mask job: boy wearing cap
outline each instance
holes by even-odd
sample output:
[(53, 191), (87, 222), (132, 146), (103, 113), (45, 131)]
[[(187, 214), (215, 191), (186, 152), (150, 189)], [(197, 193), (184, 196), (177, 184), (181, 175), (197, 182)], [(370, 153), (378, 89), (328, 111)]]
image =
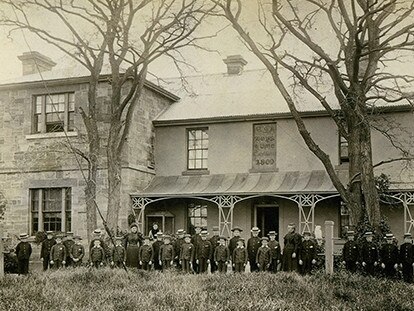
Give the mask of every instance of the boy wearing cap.
[(268, 246), (268, 238), (266, 237), (262, 237), (261, 240), (261, 247), (258, 249), (256, 257), (256, 264), (259, 269), (260, 273), (261, 272), (269, 270), (270, 264), (271, 266), (272, 256), (271, 251), (269, 247)]
[(401, 245), (399, 255), (399, 260), (402, 271), (404, 281), (408, 283), (413, 283), (413, 277), (414, 255), (414, 248), (411, 233), (408, 233), (404, 234), (404, 243)]
[(252, 237), (248, 239), (247, 245), (247, 249), (250, 267), (250, 271), (253, 272), (257, 272), (259, 271), (259, 267), (257, 266), (256, 259), (257, 254), (258, 250), (261, 245), (261, 240), (258, 236), (260, 229), (257, 227), (253, 227), (251, 230)]
[(366, 241), (362, 244), (361, 249), (361, 263), (364, 270), (365, 274), (369, 275), (374, 276), (375, 272), (375, 268), (378, 264), (379, 258), (378, 253), (378, 249), (374, 243), (373, 242), (373, 233), (371, 232), (367, 232), (364, 234)]
[(28, 235), (26, 234), (20, 234), (19, 237), (20, 241), (17, 245), (15, 250), (17, 258), (18, 264), (18, 274), (20, 275), (24, 275), (28, 274), (29, 270), (29, 260), (32, 252), (32, 248), (30, 244), (27, 239), (28, 239)]
[(163, 272), (164, 271), (172, 266), (174, 257), (175, 257), (174, 250), (173, 246), (170, 243), (170, 236), (166, 235), (165, 234), (163, 241), (164, 244), (160, 247), (159, 262), (159, 263), (162, 267)]
[(184, 238), (185, 230), (183, 229), (178, 229), (177, 232), (177, 237), (173, 244), (174, 248), (175, 257), (174, 260), (176, 267), (180, 270), (182, 269), (179, 256), (180, 255), (181, 247), (184, 242)]
[(213, 235), (209, 240), (212, 246), (212, 257), (210, 261), (210, 268), (212, 274), (218, 270), (218, 267), (214, 258), (215, 249), (217, 248), (219, 239), (219, 227), (217, 226), (213, 226)]
[(301, 247), (299, 251), (299, 264), (301, 267), (301, 272), (303, 275), (310, 274), (314, 265), (316, 264), (316, 243), (311, 238), (311, 234), (309, 231), (305, 231), (307, 232), (304, 232), (304, 240), (301, 245)]
[(208, 232), (204, 229), (201, 233), (201, 242), (197, 245), (196, 250), (195, 256), (196, 258), (196, 264), (198, 264), (199, 272), (199, 273), (203, 273), (207, 272), (208, 265), (210, 262), (210, 258), (212, 258), (212, 247), (211, 243), (207, 239)]
[(90, 258), (91, 266), (97, 268), (104, 266), (106, 255), (105, 251), (101, 245), (101, 241), (99, 239), (95, 239), (97, 240), (94, 240), (94, 244), (90, 252)]
[(151, 270), (151, 266), (154, 258), (154, 251), (152, 246), (150, 242), (150, 237), (145, 235), (144, 240), (144, 244), (140, 247), (139, 252), (139, 257), (141, 268), (144, 270), (149, 271)]
[(70, 251), (72, 247), (75, 243), (73, 239), (73, 232), (68, 232), (67, 231), (66, 236), (63, 241), (63, 243), (66, 248), (66, 250), (67, 256), (65, 260), (66, 262), (65, 266), (67, 267), (72, 265), (72, 260), (70, 256)]
[[(237, 241), (240, 239), (240, 235), (243, 230), (239, 227), (233, 227), (231, 230), (233, 234), (233, 236), (229, 241), (228, 247), (230, 252), (230, 255), (233, 256), (233, 253), (234, 251), (237, 246)], [(232, 267), (233, 269), (234, 272), (234, 267)]]
[(234, 250), (232, 256), (232, 264), (234, 268), (234, 272), (243, 272), (245, 271), (245, 267), (247, 263), (248, 258), (248, 254), (246, 249), (244, 246), (244, 240), (243, 238), (239, 238), (237, 242), (237, 246)]
[(284, 248), (282, 258), (282, 271), (293, 271), (298, 272), (298, 253), (300, 249), (302, 240), (301, 235), (295, 232), (296, 228), (295, 223), (290, 223), (287, 228), (288, 232), (284, 238)]
[(218, 241), (219, 245), (215, 248), (213, 258), (214, 256), (214, 261), (219, 273), (226, 273), (227, 271), (227, 263), (229, 262), (230, 258), (230, 252), (228, 248), (226, 247), (225, 242), (226, 244), (226, 239), (224, 236), (220, 236)]
[(192, 271), (192, 264), (194, 260), (195, 251), (195, 247), (194, 246), (191, 242), (191, 235), (189, 234), (185, 234), (184, 237), (184, 242), (181, 246), (180, 252), (179, 254), (180, 262), (183, 272), (187, 273), (191, 273)]
[(126, 251), (123, 245), (123, 238), (122, 236), (118, 236), (116, 237), (115, 238), (115, 245), (112, 250), (111, 255), (111, 265), (112, 267), (123, 268), (126, 262)]
[(73, 263), (72, 266), (74, 267), (78, 267), (82, 265), (82, 260), (85, 254), (84, 246), (81, 244), (82, 238), (79, 236), (75, 236), (74, 238), (74, 242), (75, 242), (72, 246), (69, 253), (70, 253), (70, 257)]
[(394, 243), (394, 238), (393, 234), (389, 233), (390, 234), (386, 234), (386, 243), (381, 246), (380, 254), (381, 262), (381, 268), (383, 269), (385, 277), (392, 279), (396, 277), (396, 273), (398, 268), (399, 256), (397, 247)]
[(40, 257), (43, 263), (43, 271), (47, 270), (50, 266), (50, 253), (52, 246), (56, 244), (56, 240), (55, 240), (53, 235), (53, 231), (46, 231), (47, 236), (45, 240), (42, 243), (41, 248)]
[(159, 260), (158, 260), (160, 256), (160, 251), (161, 247), (163, 244), (163, 233), (160, 231), (158, 231), (156, 240), (152, 245), (154, 253), (154, 269), (158, 271), (162, 270), (162, 265), (161, 265)]
[(269, 270), (275, 274), (278, 270), (278, 265), (280, 264), (281, 260), (281, 250), (280, 245), (278, 241), (276, 241), (276, 233), (275, 231), (271, 231), (268, 233), (269, 239), (268, 245), (271, 251), (272, 258)]
[(344, 244), (344, 246), (342, 250), (342, 257), (343, 263), (345, 266), (346, 270), (354, 274), (357, 270), (358, 261), (359, 253), (359, 248), (358, 244), (355, 240), (354, 235), (354, 231), (348, 231), (347, 233), (347, 237), (348, 241)]
[(50, 260), (50, 264), (51, 264), (53, 269), (58, 269), (65, 266), (65, 261), (67, 257), (67, 252), (66, 248), (62, 242), (62, 236), (57, 234), (56, 239), (56, 243), (51, 249)]

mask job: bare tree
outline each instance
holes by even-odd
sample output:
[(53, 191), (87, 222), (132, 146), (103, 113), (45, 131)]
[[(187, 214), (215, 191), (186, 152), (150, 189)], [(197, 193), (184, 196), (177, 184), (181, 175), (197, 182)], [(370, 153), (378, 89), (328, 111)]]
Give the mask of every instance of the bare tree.
[[(122, 151), (128, 136), (134, 111), (142, 95), (149, 65), (162, 56), (173, 58), (176, 65), (184, 62), (179, 51), (183, 47), (194, 46), (199, 38), (193, 33), (214, 6), (209, 1), (187, 0), (88, 0), (82, 1), (26, 0), (22, 1), (10, 0), (1, 0), (2, 5), (11, 8), (17, 15), (2, 16), (2, 24), (12, 27), (12, 31), (20, 29), (28, 30), (41, 39), (60, 50), (86, 68), (89, 73), (88, 102), (86, 108), (80, 110), (88, 137), (88, 152), (73, 148), (88, 164), (87, 184), (85, 188), (88, 225), (88, 236), (96, 225), (96, 215), (95, 206), (97, 169), (101, 165), (108, 164), (108, 203), (106, 219), (109, 229), (116, 230), (120, 207), (121, 185), (121, 163)], [(110, 99), (110, 115), (108, 136), (103, 137), (99, 128), (97, 89), (104, 72), (105, 64), (109, 64), (109, 70), (105, 76), (111, 86)], [(52, 28), (43, 26), (29, 13), (35, 10), (55, 23)], [(99, 162), (103, 139), (107, 147), (107, 163)]]
[[(374, 166), (372, 159), (371, 134), (372, 124), (370, 116), (382, 106), (397, 103), (413, 104), (413, 96), (409, 89), (414, 81), (413, 77), (393, 71), (393, 63), (402, 60), (403, 55), (413, 57), (414, 45), (414, 1), (381, 0), (274, 0), (270, 3), (258, 1), (257, 22), (264, 36), (257, 35), (257, 29), (247, 29), (243, 19), (243, 7), (247, 4), (240, 0), (211, 0), (220, 7), (220, 12), (216, 14), (227, 19), (245, 44), (265, 66), (270, 73), (274, 83), (286, 101), (300, 134), (308, 147), (323, 164), (335, 187), (350, 210), (351, 221), (355, 226), (365, 213), (373, 227), (377, 227), (380, 221), (379, 196), (375, 185)], [(295, 91), (298, 87), (319, 103), (335, 123), (339, 133), (348, 143), (349, 157), (349, 184), (341, 182), (330, 156), (318, 145), (307, 128), (300, 114)], [(290, 80), (282, 78), (281, 72), (288, 72), (293, 81), (294, 87), (288, 85)], [(411, 159), (407, 153), (403, 153), (401, 159)]]

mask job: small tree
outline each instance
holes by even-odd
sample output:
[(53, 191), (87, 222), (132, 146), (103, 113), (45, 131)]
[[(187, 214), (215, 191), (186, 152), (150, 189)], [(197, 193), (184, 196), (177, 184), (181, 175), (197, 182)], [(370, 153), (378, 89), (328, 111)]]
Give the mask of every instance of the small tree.
[[(413, 77), (396, 72), (391, 65), (402, 60), (404, 55), (412, 58), (414, 47), (414, 1), (382, 0), (275, 0), (271, 3), (259, 0), (257, 24), (262, 31), (260, 36), (256, 28), (251, 33), (243, 22), (243, 8), (247, 4), (240, 0), (211, 0), (222, 9), (216, 14), (227, 19), (245, 44), (265, 66), (271, 75), (274, 83), (284, 98), (296, 123), (299, 132), (308, 147), (323, 164), (335, 187), (350, 210), (351, 222), (355, 225), (366, 214), (368, 223), (377, 228), (380, 222), (379, 196), (375, 185), (374, 168), (371, 143), (372, 114), (378, 112), (378, 107), (397, 102), (413, 103), (412, 89)], [(340, 135), (348, 142), (349, 158), (349, 184), (341, 181), (329, 156), (317, 143), (308, 130), (298, 108), (297, 90), (299, 89), (321, 105), (335, 124)], [(401, 158), (391, 160), (386, 162), (412, 159), (407, 149), (401, 150)], [(289, 73), (292, 80), (282, 78), (285, 72)], [(293, 81), (293, 87), (288, 86), (288, 81)]]

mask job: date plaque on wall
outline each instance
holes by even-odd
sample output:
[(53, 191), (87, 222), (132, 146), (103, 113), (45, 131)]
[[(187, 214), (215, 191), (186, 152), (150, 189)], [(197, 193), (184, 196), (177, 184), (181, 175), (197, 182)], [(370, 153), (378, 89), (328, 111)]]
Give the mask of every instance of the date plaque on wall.
[(252, 164), (252, 171), (276, 171), (276, 123), (260, 123), (258, 124), (253, 124), (253, 141)]

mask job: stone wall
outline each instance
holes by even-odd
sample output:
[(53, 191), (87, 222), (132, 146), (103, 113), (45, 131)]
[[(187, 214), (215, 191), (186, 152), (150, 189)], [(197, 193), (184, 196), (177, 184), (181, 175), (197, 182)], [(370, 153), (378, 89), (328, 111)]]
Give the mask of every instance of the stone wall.
[[(85, 110), (87, 101), (87, 83), (68, 83), (64, 85), (50, 85), (46, 91), (44, 86), (33, 87), (21, 85), (7, 89), (0, 88), (0, 189), (4, 194), (8, 203), (5, 215), (5, 232), (11, 235), (17, 235), (21, 232), (30, 232), (30, 189), (39, 188), (62, 187), (71, 187), (72, 199), (72, 231), (86, 237), (86, 219), (84, 193), (85, 181), (80, 170), (79, 162), (87, 177), (86, 164), (82, 158), (75, 156), (67, 147), (69, 143), (83, 151), (87, 151), (87, 136), (79, 110), (82, 106)], [(136, 108), (133, 122), (123, 156), (122, 189), (120, 227), (126, 226), (127, 216), (131, 211), (129, 193), (144, 188), (154, 175), (153, 168), (148, 168), (148, 160), (151, 153), (152, 119), (168, 106), (171, 100), (149, 89), (145, 89), (142, 97)], [(62, 133), (53, 133), (33, 134), (32, 129), (32, 117), (34, 106), (34, 96), (48, 93), (75, 92), (75, 132), (68, 132), (68, 138)], [(109, 104), (110, 86), (106, 83), (101, 83), (98, 90), (99, 116), (99, 130), (104, 138), (107, 134), (110, 109)], [(97, 180), (98, 186), (97, 203), (106, 217), (107, 193), (107, 180), (105, 139), (102, 139), (102, 151), (99, 161), (101, 165)]]

